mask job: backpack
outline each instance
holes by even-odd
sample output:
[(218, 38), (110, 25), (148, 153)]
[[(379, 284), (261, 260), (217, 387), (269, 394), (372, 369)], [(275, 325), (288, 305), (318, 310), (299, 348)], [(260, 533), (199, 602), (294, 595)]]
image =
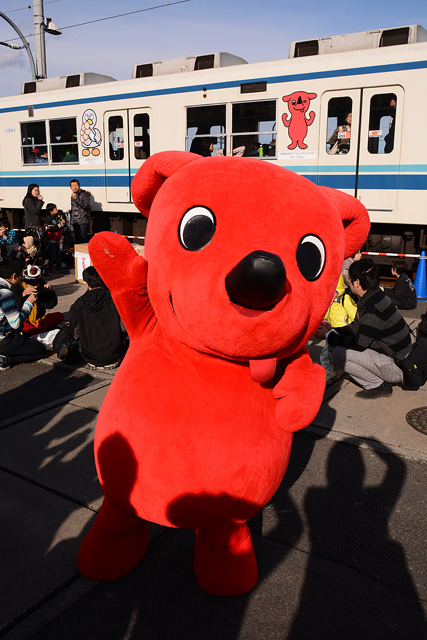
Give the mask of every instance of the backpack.
[(411, 350), (405, 358), (401, 360), (396, 360), (396, 364), (400, 367), (403, 373), (405, 386), (418, 388), (426, 383), (427, 379), (427, 313), (421, 315), (421, 321), (417, 328), (417, 336), (415, 341), (412, 346)]
[(79, 339), (75, 339), (70, 332), (69, 326), (65, 326), (57, 333), (53, 341), (53, 349), (59, 359), (67, 364), (76, 364), (81, 358), (79, 350)]

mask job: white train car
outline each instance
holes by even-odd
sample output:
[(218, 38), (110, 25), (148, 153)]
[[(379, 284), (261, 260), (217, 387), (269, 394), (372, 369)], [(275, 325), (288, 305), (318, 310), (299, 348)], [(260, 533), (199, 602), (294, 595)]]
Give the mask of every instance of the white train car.
[[(137, 170), (150, 154), (169, 149), (197, 151), (203, 155), (234, 154), (254, 157), (254, 161), (270, 162), (290, 169), (318, 184), (338, 188), (358, 198), (368, 208), (372, 223), (370, 249), (409, 254), (426, 247), (427, 207), (427, 130), (424, 113), (427, 102), (427, 32), (419, 25), (291, 43), (289, 59), (249, 64), (242, 59), (225, 53), (134, 66), (131, 80), (119, 81), (92, 73), (24, 83), (22, 95), (0, 98), (0, 204), (15, 226), (22, 223), (22, 199), (29, 183), (39, 183), (44, 199), (66, 210), (70, 202), (69, 180), (78, 178), (83, 188), (92, 192), (93, 230), (112, 229), (127, 235), (144, 235), (145, 223), (132, 202), (130, 184)], [(343, 126), (351, 113), (351, 131)]]

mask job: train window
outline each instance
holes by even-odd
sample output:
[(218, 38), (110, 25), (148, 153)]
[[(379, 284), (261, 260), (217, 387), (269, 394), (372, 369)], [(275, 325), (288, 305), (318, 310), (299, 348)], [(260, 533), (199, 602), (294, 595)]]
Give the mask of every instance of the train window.
[(260, 101), (258, 102), (252, 102), (236, 103), (232, 105), (232, 145), (233, 155), (238, 155), (264, 157), (276, 157), (276, 101)]
[(77, 130), (76, 118), (65, 118), (67, 119), (49, 120), (50, 152), (52, 163), (73, 162), (77, 163), (79, 159), (78, 155)]
[(114, 116), (110, 116), (108, 120), (109, 134), (109, 151), (110, 159), (116, 161), (124, 159), (124, 136), (123, 117), (119, 115)]
[(187, 108), (187, 126), (186, 147), (187, 151), (198, 154), (202, 156), (221, 155), (225, 154), (226, 134), (226, 109), (225, 105), (208, 105), (210, 106), (192, 107)]
[(150, 138), (149, 119), (149, 115), (145, 113), (134, 114), (134, 139), (135, 159), (147, 159), (150, 155)]
[(372, 96), (370, 104), (369, 129), (368, 146), (368, 152), (372, 154), (383, 154), (390, 153), (394, 147), (395, 122), (397, 98), (395, 93), (385, 93)]
[(24, 164), (39, 163), (48, 163), (47, 152), (46, 129), (45, 120), (41, 121), (33, 121), (25, 123), (21, 123), (21, 138), (22, 160)]
[(328, 106), (327, 131), (326, 134), (326, 151), (331, 155), (344, 155), (348, 153), (350, 149), (351, 135), (352, 99), (349, 97), (338, 97), (329, 99)]

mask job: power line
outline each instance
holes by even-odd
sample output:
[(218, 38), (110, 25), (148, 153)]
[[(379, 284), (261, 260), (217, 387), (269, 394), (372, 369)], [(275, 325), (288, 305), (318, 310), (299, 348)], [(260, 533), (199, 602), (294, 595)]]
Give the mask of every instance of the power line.
[(183, 3), (191, 1), (192, 0), (177, 0), (174, 2), (168, 2), (164, 4), (152, 7), (138, 10), (113, 16), (98, 19), (81, 23), (74, 25), (64, 27), (60, 27), (61, 30), (82, 26), (108, 20), (143, 12), (156, 9)]
[[(184, 3), (191, 1), (192, 0), (176, 0), (176, 1), (143, 9), (138, 10), (107, 17), (81, 23), (73, 25), (63, 27), (61, 26), (59, 27), (61, 31), (71, 28), (79, 27), (91, 24), (116, 18), (135, 14), (174, 5)], [(15, 39), (6, 40), (3, 42), (11, 42), (19, 38), (13, 38)], [(34, 34), (30, 34), (24, 37), (32, 37)], [(57, 0), (50, 0), (53, 1), (59, 1)]]
[[(25, 10), (30, 9), (31, 9), (31, 6), (27, 6), (17, 9), (12, 10), (5, 12), (3, 12), (7, 15), (11, 13)], [(44, 3), (44, 5), (49, 4), (54, 2), (58, 2), (61, 0), (45, 0)]]

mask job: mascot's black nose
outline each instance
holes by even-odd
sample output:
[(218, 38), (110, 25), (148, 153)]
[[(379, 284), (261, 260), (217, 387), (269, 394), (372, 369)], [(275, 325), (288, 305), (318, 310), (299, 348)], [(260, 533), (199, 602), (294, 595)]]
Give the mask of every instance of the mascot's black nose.
[(226, 277), (225, 283), (228, 295), (231, 301), (247, 308), (254, 309), (266, 309), (271, 307), (279, 301), (285, 293), (286, 277), (286, 271), (283, 263), (279, 256), (263, 251), (254, 251), (241, 260)]

